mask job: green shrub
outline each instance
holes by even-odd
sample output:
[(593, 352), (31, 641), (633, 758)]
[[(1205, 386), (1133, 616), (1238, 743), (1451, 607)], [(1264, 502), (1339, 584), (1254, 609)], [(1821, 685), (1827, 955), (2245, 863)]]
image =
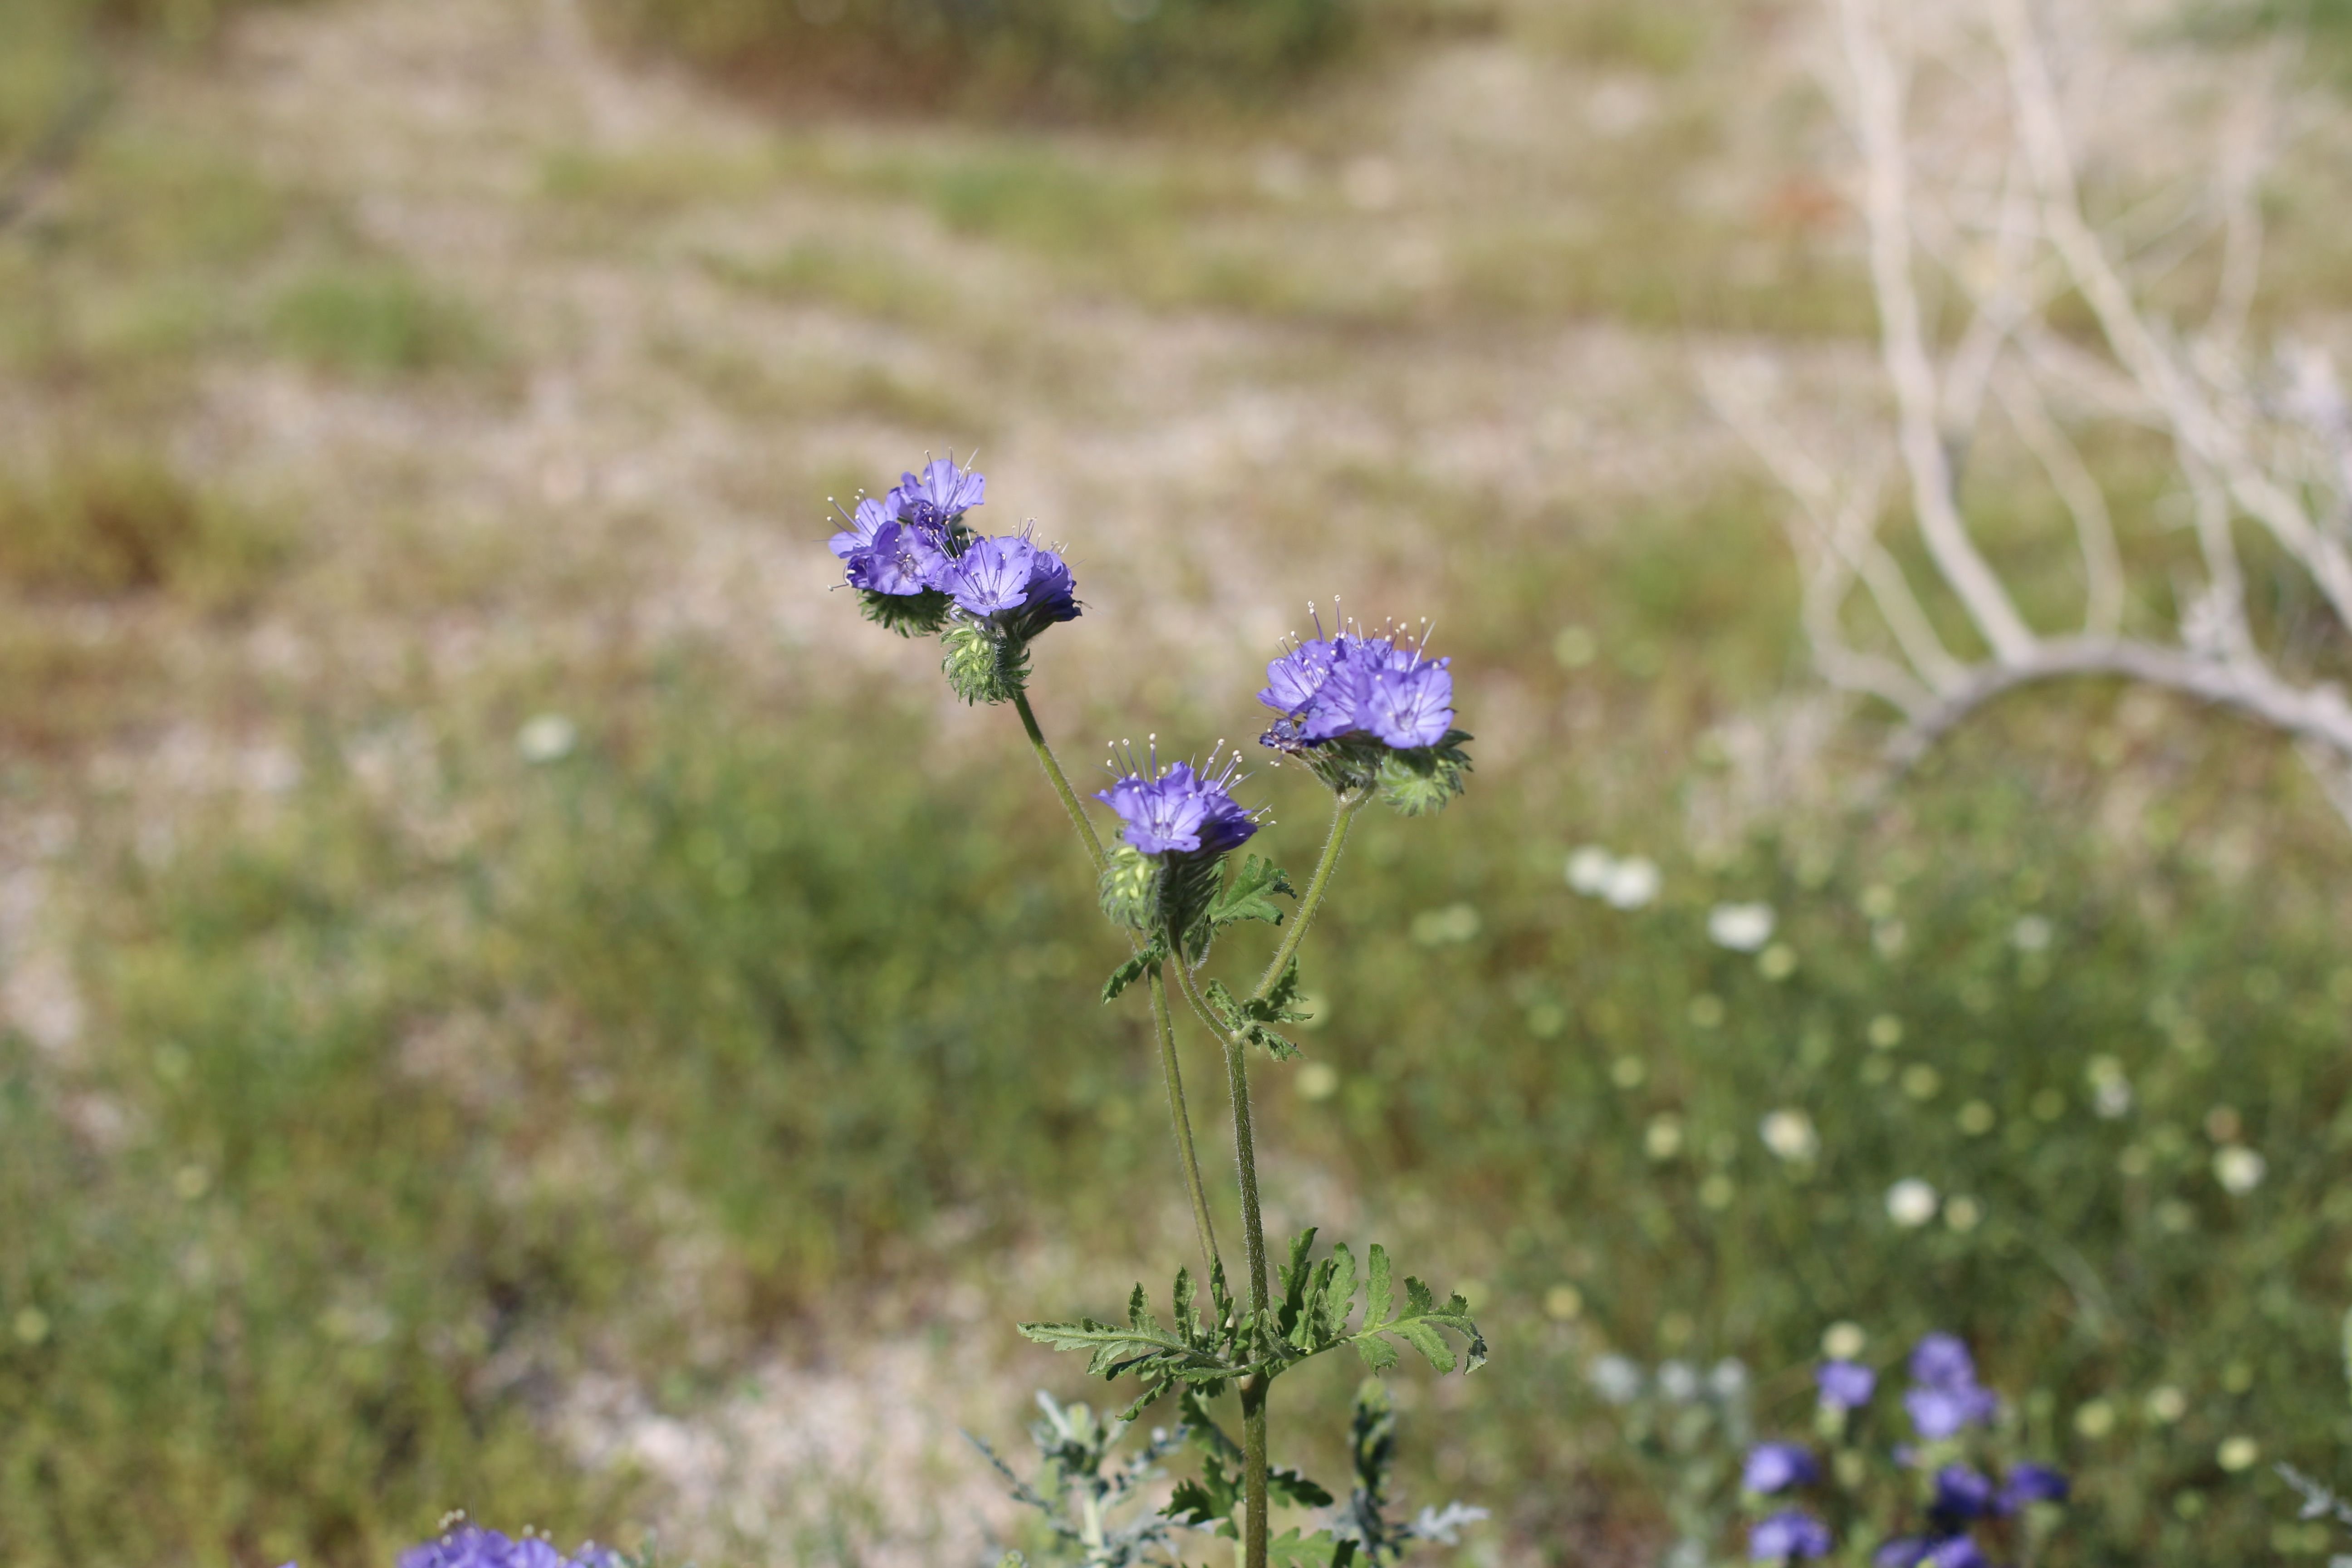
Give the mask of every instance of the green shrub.
[(617, 24), (627, 35), (748, 81), (787, 80), (793, 88), (890, 106), (1115, 113), (1148, 102), (1186, 99), (1264, 100), (1345, 54), (1362, 34), (1364, 0), (606, 0)]

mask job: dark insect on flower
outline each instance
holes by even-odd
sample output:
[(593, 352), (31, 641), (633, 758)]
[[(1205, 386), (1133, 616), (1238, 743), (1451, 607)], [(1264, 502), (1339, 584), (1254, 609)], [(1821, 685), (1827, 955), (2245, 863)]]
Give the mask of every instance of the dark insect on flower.
[(1173, 854), (1223, 855), (1255, 835), (1258, 826), (1227, 792), (1239, 773), (1239, 756), (1231, 757), (1221, 769), (1202, 774), (1182, 761), (1160, 770), (1154, 755), (1139, 769), (1130, 754), (1125, 773), (1095, 796), (1110, 806), (1122, 821), (1121, 839), (1140, 854), (1154, 857)]
[(1853, 1410), (1867, 1405), (1875, 1392), (1876, 1375), (1869, 1367), (1849, 1361), (1830, 1361), (1817, 1367), (1816, 1378), (1822, 1402), (1843, 1410)]
[(1825, 1557), (1832, 1548), (1832, 1537), (1826, 1526), (1801, 1510), (1789, 1510), (1773, 1515), (1754, 1525), (1749, 1534), (1749, 1560), (1759, 1563), (1790, 1563), (1799, 1559)]
[(1748, 1491), (1768, 1495), (1819, 1479), (1819, 1467), (1811, 1453), (1796, 1444), (1780, 1441), (1769, 1441), (1757, 1445), (1748, 1452), (1743, 1467), (1742, 1486)]

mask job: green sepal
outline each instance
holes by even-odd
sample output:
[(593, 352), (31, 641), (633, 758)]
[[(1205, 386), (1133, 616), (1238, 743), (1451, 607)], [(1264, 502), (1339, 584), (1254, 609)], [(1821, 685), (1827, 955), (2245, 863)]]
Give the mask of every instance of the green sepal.
[[(1111, 847), (1098, 882), (1098, 898), (1103, 911), (1113, 923), (1136, 931), (1153, 931), (1160, 869), (1159, 862), (1121, 843)], [(1152, 946), (1165, 952), (1164, 944), (1155, 937)]]
[(1404, 816), (1414, 816), (1434, 813), (1465, 792), (1464, 776), (1472, 771), (1470, 760), (1462, 746), (1474, 737), (1456, 729), (1446, 733), (1440, 742), (1429, 747), (1388, 752), (1378, 763), (1377, 781), (1381, 800)]
[(1276, 896), (1298, 897), (1296, 889), (1285, 871), (1257, 856), (1250, 854), (1229, 883), (1212, 903), (1209, 913), (1213, 923), (1216, 928), (1249, 921), (1259, 921), (1279, 926), (1286, 913), (1271, 900)]
[(942, 668), (954, 692), (969, 704), (1008, 702), (1023, 694), (1028, 673), (1028, 651), (1026, 639), (1004, 636), (983, 623), (962, 619), (950, 626), (942, 640)]
[(945, 626), (953, 604), (948, 595), (929, 588), (913, 595), (886, 595), (866, 588), (856, 592), (861, 614), (866, 619), (908, 638), (935, 635)]
[(1157, 937), (1111, 973), (1102, 988), (1101, 998), (1105, 1004), (1112, 1002), (1130, 985), (1142, 977), (1154, 966), (1166, 961), (1167, 953), (1164, 946)]

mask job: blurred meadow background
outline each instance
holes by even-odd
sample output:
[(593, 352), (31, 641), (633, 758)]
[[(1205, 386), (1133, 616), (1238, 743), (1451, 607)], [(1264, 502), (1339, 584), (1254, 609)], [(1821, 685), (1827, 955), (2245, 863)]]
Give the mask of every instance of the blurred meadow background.
[[(1635, 1444), (1587, 1372), (1599, 1357), (1749, 1368), (1759, 1420), (1801, 1425), (1824, 1329), (1852, 1320), (1881, 1363), (1929, 1327), (1962, 1331), (2079, 1498), (2052, 1562), (2184, 1564), (2321, 1558), (2268, 1460), (2336, 1477), (2351, 1433), (2336, 1327), (2352, 1293), (2351, 833), (2291, 745), (2263, 727), (2116, 682), (2037, 689), (1989, 710), (1860, 807), (1884, 720), (1815, 675), (1779, 489), (1703, 392), (1706, 354), (1769, 355), (1794, 423), (1877, 395), (1876, 326), (1838, 122), (1813, 74), (1825, 21), (1799, 0), (0, 0), (0, 1559), (18, 1566), (382, 1564), (449, 1510), (745, 1564), (988, 1562), (1014, 1522), (957, 1426), (1013, 1444), (1033, 1388), (1100, 1398), (1009, 1327), (1046, 1302), (1103, 1313), (1190, 1249), (1142, 1009), (1093, 999), (1121, 950), (1009, 715), (955, 705), (928, 646), (883, 636), (829, 588), (825, 497), (884, 487), (923, 452), (979, 446), (993, 528), (1029, 515), (1070, 548), (1087, 616), (1044, 641), (1033, 691), (1074, 771), (1107, 739), (1254, 737), (1259, 668), (1311, 598), (1438, 622), (1478, 765), (1470, 795), (1433, 822), (1366, 821), (1310, 953), (1309, 1060), (1261, 1089), (1269, 1205), (1468, 1282), (1496, 1365), (1466, 1382), (1398, 1378), (1410, 1494), (1493, 1510), (1458, 1554), (1475, 1563), (1650, 1563), (1669, 1542), (1663, 1438)], [(2114, 2), (2087, 9), (2117, 55), (2194, 81), (2270, 49), (2302, 117), (2261, 187), (2269, 230), (2251, 331), (2352, 342), (2352, 8)], [(2127, 208), (2208, 137), (2198, 100), (2128, 99), (2100, 199)], [(1277, 858), (1310, 858), (1323, 807), (1309, 778), (1260, 771)], [(2029, 608), (2078, 593), (2063, 562), (2003, 557)], [(2156, 480), (2116, 526), (2166, 548)], [(1328, 1368), (1286, 1385), (1343, 1410), (1351, 1375)], [(2145, 456), (2126, 441), (2088, 458), (2123, 491)], [(1902, 1225), (1885, 1194), (1915, 1179), (1941, 1203)], [(1981, 493), (1992, 548), (2032, 516)], [(2184, 291), (2226, 264), (2211, 245), (2182, 249)], [(2286, 575), (2257, 576), (2265, 614), (2292, 616)]]

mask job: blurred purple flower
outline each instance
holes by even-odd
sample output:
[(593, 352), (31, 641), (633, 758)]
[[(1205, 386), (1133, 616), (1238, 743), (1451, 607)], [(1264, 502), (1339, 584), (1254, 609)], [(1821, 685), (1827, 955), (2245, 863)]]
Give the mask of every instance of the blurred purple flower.
[(1871, 1368), (1852, 1361), (1830, 1361), (1817, 1367), (1816, 1379), (1822, 1402), (1846, 1410), (1858, 1408), (1868, 1404), (1875, 1389), (1876, 1374)]
[(1969, 1467), (1956, 1464), (1944, 1467), (1936, 1474), (1934, 1496), (1929, 1509), (1938, 1522), (1955, 1529), (1992, 1510), (1994, 1503), (1994, 1486), (1990, 1479)]
[(1998, 1401), (1990, 1392), (1971, 1385), (1955, 1389), (1915, 1387), (1905, 1392), (1904, 1404), (1917, 1433), (1924, 1439), (1934, 1441), (1952, 1437), (1966, 1427), (1989, 1422), (1998, 1411)]
[(2006, 1515), (2033, 1502), (2064, 1502), (2070, 1494), (2070, 1483), (2064, 1476), (2049, 1468), (2029, 1462), (2021, 1462), (2011, 1467), (2006, 1476), (1999, 1498), (1999, 1510)]
[(1819, 1468), (1812, 1456), (1801, 1446), (1782, 1441), (1768, 1441), (1751, 1448), (1743, 1466), (1742, 1483), (1744, 1489), (1759, 1494), (1776, 1493), (1792, 1486), (1806, 1485), (1819, 1479)]
[(1825, 1525), (1801, 1510), (1790, 1510), (1771, 1516), (1751, 1528), (1748, 1556), (1758, 1563), (1785, 1563), (1798, 1559), (1827, 1556), (1832, 1548), (1832, 1538)]
[(499, 1532), (467, 1523), (409, 1550), (398, 1559), (398, 1568), (621, 1568), (619, 1556), (592, 1544), (584, 1545), (574, 1555), (567, 1557), (546, 1540), (530, 1536), (517, 1541)]
[(1976, 1375), (1974, 1362), (1964, 1342), (1953, 1334), (1939, 1331), (1928, 1333), (1919, 1341), (1909, 1358), (1908, 1370), (1913, 1381), (1928, 1387), (1942, 1388), (1974, 1385)]

